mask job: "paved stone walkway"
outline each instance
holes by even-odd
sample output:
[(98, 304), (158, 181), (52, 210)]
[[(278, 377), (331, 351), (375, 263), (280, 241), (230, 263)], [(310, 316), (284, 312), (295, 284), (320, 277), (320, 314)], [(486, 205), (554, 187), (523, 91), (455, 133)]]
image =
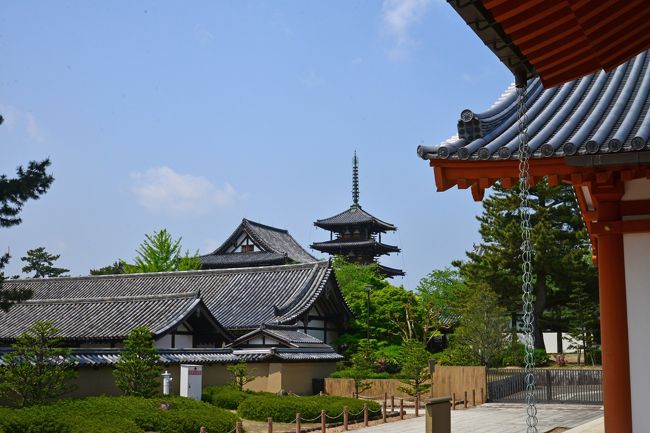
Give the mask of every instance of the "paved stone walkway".
[[(472, 409), (452, 411), (452, 433), (520, 433), (525, 432), (525, 405), (489, 403)], [(538, 405), (538, 433), (546, 433), (557, 427), (573, 428), (603, 416), (603, 413), (599, 406), (565, 405)], [(403, 421), (374, 426), (363, 429), (363, 433), (424, 433), (425, 425), (424, 416)]]

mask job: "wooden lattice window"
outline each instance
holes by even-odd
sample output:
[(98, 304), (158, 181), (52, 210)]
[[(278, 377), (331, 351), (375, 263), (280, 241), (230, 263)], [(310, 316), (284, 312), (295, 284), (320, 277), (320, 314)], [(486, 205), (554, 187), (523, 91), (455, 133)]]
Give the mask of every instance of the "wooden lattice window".
[(254, 245), (250, 244), (252, 245), (242, 245), (241, 248), (241, 252), (244, 253), (253, 252), (254, 248)]

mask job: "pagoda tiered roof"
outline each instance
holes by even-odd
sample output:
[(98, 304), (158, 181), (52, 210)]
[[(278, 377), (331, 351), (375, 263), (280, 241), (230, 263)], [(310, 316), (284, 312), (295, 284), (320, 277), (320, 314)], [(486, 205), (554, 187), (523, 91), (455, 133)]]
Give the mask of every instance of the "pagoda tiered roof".
[(400, 249), (396, 246), (385, 244), (374, 239), (360, 240), (355, 240), (333, 239), (335, 240), (313, 243), (312, 248), (333, 254), (344, 254), (353, 251), (357, 251), (361, 250), (376, 255), (388, 254), (394, 252), (400, 252)]
[(397, 228), (392, 224), (385, 222), (363, 210), (361, 206), (355, 203), (343, 212), (328, 218), (317, 220), (314, 225), (323, 229), (338, 232), (342, 232), (347, 228), (353, 226), (366, 226), (374, 233), (380, 232), (395, 231)]

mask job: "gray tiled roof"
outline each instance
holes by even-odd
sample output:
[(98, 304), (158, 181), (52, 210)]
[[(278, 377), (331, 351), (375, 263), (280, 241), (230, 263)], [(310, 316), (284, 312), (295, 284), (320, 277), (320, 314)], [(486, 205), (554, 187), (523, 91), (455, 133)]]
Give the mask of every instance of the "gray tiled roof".
[(45, 320), (54, 322), (61, 330), (59, 335), (68, 340), (109, 340), (124, 339), (133, 328), (146, 325), (156, 335), (162, 335), (171, 328), (184, 320), (197, 309), (201, 309), (204, 314), (210, 314), (196, 292), (182, 293), (127, 296), (123, 294), (113, 297), (37, 299), (23, 302), (15, 305), (7, 312), (0, 312), (0, 340), (14, 339), (32, 326), (35, 320)]
[[(229, 265), (234, 266), (248, 266), (281, 264), (291, 261), (298, 263), (304, 263), (313, 262), (317, 260), (300, 246), (287, 230), (277, 228), (255, 222), (244, 218), (241, 223), (224, 243), (212, 253), (201, 256), (201, 261), (204, 266), (224, 267)], [(247, 253), (228, 253), (227, 251), (243, 232), (252, 238), (264, 251)]]
[(290, 347), (298, 348), (301, 347), (319, 347), (331, 349), (332, 348), (319, 339), (303, 332), (298, 331), (298, 328), (294, 326), (285, 326), (272, 325), (268, 326), (263, 326), (240, 337), (230, 345), (236, 347), (240, 346), (253, 338), (263, 335), (276, 339)]
[(212, 254), (205, 255), (200, 257), (202, 265), (207, 268), (214, 267), (223, 267), (254, 266), (265, 266), (283, 264), (287, 263), (288, 255), (280, 253), (262, 251), (243, 253), (240, 252), (236, 253)]
[[(538, 77), (529, 82), (527, 94), (529, 147), (534, 158), (600, 154), (620, 154), (648, 150), (650, 135), (650, 116), (648, 112), (650, 104), (650, 71), (648, 67), (650, 54), (644, 52), (608, 73), (599, 72), (559, 86), (544, 90)], [(515, 89), (512, 85), (491, 108), (481, 113), (464, 110), (458, 123), (458, 134), (436, 146), (418, 146), (418, 154), (424, 159), (498, 160), (518, 158), (518, 132)]]
[(334, 216), (327, 218), (318, 220), (313, 224), (324, 229), (336, 231), (337, 229), (357, 225), (371, 225), (376, 231), (380, 231), (384, 232), (397, 230), (395, 226), (389, 223), (383, 221), (373, 216), (364, 210), (358, 205), (352, 205), (350, 208)]
[[(254, 329), (265, 323), (289, 323), (309, 309), (323, 293), (329, 278), (333, 278), (328, 261), (320, 261), (303, 264), (261, 267), (162, 273), (130, 274), (81, 277), (66, 277), (43, 279), (7, 280), (3, 283), (6, 289), (27, 289), (33, 291), (33, 299), (106, 298), (131, 296), (135, 297), (174, 294), (193, 294), (199, 290), (201, 298), (214, 317), (227, 329)], [(335, 295), (346, 309), (342, 314), (351, 315), (337, 287)]]
[(273, 359), (277, 359), (285, 361), (339, 361), (344, 358), (332, 349), (310, 348), (272, 348), (270, 349), (236, 349), (232, 352), (241, 359), (247, 362), (262, 361)]
[[(296, 361), (340, 361), (343, 357), (331, 349), (275, 349), (274, 348), (257, 350), (205, 349), (158, 349), (161, 364), (170, 365), (183, 363), (202, 364), (221, 364), (236, 363), (240, 361), (253, 362), (260, 362), (273, 360)], [(121, 349), (72, 349), (70, 358), (72, 362), (80, 366), (108, 366), (113, 365), (119, 360)], [(0, 349), (0, 365), (3, 365), (3, 354), (7, 353), (10, 349)]]

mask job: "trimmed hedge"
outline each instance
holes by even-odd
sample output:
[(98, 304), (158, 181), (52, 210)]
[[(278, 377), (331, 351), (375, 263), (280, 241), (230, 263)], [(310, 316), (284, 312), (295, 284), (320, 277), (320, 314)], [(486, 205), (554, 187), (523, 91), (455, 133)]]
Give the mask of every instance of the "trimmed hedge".
[[(159, 433), (196, 433), (202, 425), (211, 433), (226, 433), (233, 429), (238, 418), (236, 415), (208, 404), (184, 398), (167, 396), (163, 398), (113, 397), (91, 397), (83, 399), (62, 400), (52, 404), (19, 409), (0, 408), (0, 431), (7, 433), (107, 433), (142, 433), (146, 431), (155, 431)], [(161, 402), (170, 405), (166, 411), (160, 408)]]
[(320, 415), (321, 410), (325, 410), (326, 414), (331, 417), (338, 417), (330, 421), (342, 421), (343, 406), (348, 406), (349, 411), (353, 413), (361, 411), (367, 402), (370, 411), (376, 412), (382, 407), (376, 402), (343, 397), (323, 396), (302, 397), (298, 396), (255, 395), (245, 400), (239, 405), (238, 414), (241, 418), (264, 421), (271, 416), (275, 422), (291, 422), (295, 420), (296, 413), (300, 413), (303, 418), (316, 418)]
[(202, 393), (202, 401), (210, 403), (218, 407), (231, 410), (236, 410), (241, 402), (254, 395), (252, 392), (242, 391), (229, 386), (213, 386), (209, 387), (203, 388)]

